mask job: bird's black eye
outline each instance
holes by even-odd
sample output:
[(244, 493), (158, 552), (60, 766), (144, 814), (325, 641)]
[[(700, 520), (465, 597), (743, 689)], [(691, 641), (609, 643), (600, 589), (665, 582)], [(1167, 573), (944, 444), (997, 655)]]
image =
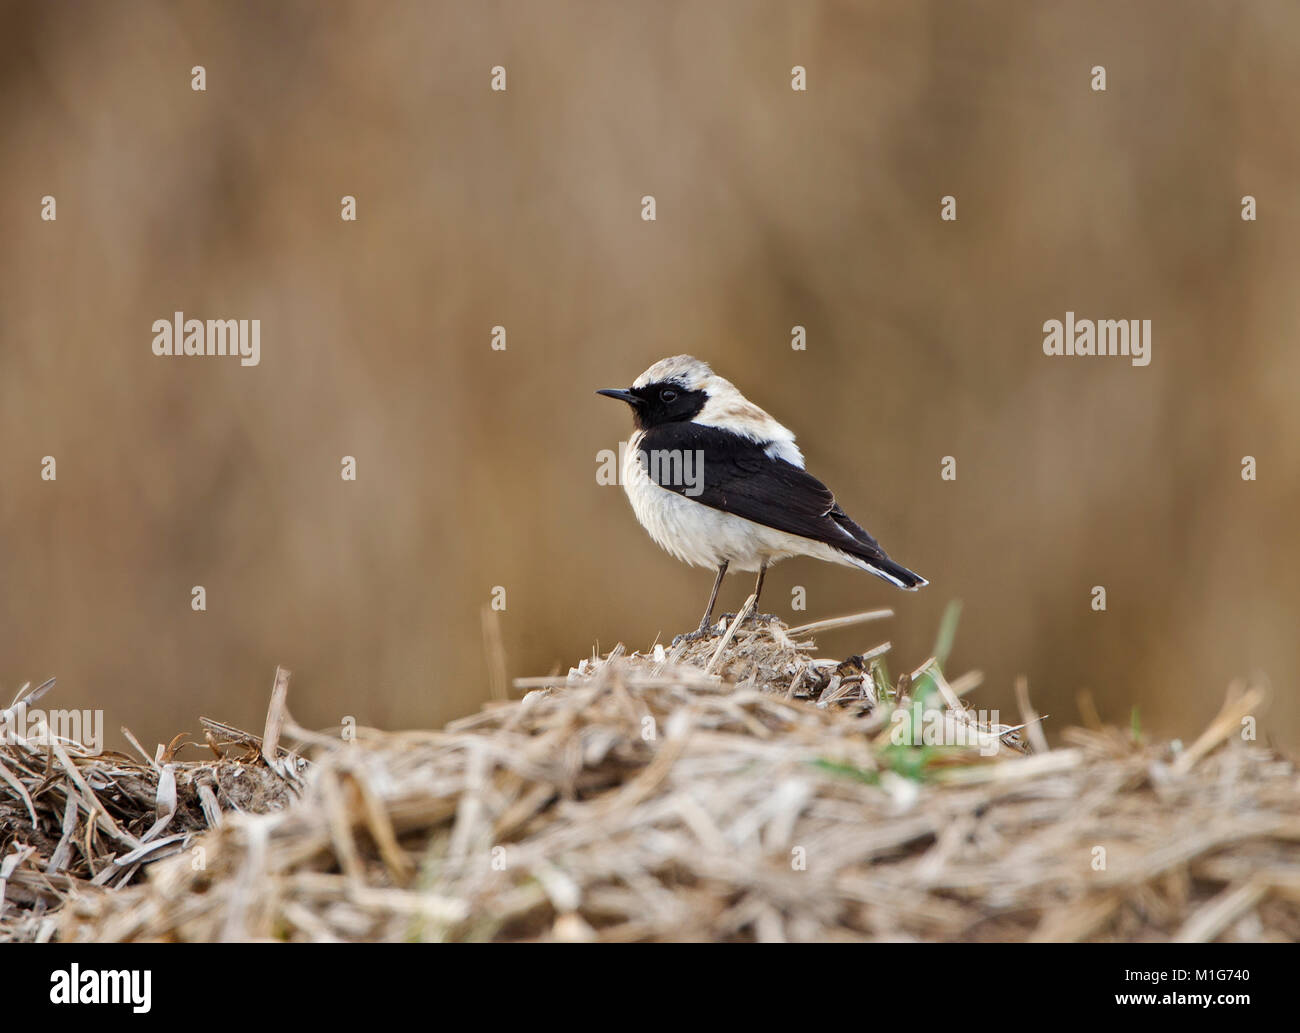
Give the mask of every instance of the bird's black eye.
[(671, 389), (663, 389), (660, 393), (660, 398), (663, 403), (672, 403), (677, 397), (677, 392)]

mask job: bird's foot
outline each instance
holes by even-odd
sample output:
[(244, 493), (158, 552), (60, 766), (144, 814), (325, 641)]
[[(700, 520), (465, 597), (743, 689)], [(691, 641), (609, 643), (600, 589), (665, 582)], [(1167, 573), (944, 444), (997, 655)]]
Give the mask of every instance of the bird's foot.
[(703, 625), (694, 632), (679, 634), (673, 639), (671, 644), (673, 647), (694, 642), (713, 637), (721, 633), (714, 625)]
[[(746, 617), (745, 624), (767, 625), (781, 622), (781, 618), (776, 614), (752, 613)], [(722, 616), (722, 622), (724, 627), (729, 627), (731, 623), (737, 615), (733, 613), (724, 613)]]
[[(723, 635), (731, 625), (737, 615), (733, 613), (723, 613), (718, 623), (702, 626), (694, 632), (679, 634), (671, 641), (673, 647)], [(781, 619), (778, 615), (757, 613), (748, 615), (745, 621), (746, 625), (766, 626), (775, 623), (781, 623)]]

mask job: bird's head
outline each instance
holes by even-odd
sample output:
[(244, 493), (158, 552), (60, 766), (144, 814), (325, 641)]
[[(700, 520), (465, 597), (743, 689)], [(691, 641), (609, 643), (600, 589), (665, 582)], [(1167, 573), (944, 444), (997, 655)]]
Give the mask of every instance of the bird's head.
[(644, 430), (661, 424), (691, 420), (699, 414), (710, 399), (709, 385), (717, 379), (707, 364), (690, 356), (680, 355), (658, 361), (638, 377), (630, 389), (603, 389), (596, 393), (624, 401), (631, 406), (636, 427)]

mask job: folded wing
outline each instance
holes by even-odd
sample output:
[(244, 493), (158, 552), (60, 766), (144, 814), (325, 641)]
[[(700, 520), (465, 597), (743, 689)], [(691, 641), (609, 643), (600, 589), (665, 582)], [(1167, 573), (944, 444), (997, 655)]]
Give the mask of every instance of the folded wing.
[(868, 532), (847, 516), (827, 487), (805, 471), (784, 460), (767, 456), (763, 444), (715, 427), (686, 422), (656, 426), (645, 433), (639, 446), (648, 473), (660, 487), (682, 494), (702, 504), (784, 532), (828, 544), (893, 573), (889, 578), (908, 588), (925, 581), (891, 561)]

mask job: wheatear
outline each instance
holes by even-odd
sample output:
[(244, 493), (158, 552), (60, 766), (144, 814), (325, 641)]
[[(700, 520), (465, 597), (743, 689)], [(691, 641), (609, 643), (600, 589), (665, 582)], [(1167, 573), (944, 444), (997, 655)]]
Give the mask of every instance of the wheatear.
[(596, 392), (630, 404), (636, 428), (622, 463), (623, 484), (638, 520), (658, 545), (690, 565), (717, 567), (717, 575), (698, 634), (708, 629), (722, 579), (729, 568), (758, 573), (754, 594), (760, 594), (767, 566), (788, 557), (807, 556), (864, 569), (903, 589), (914, 590), (928, 581), (890, 559), (868, 532), (846, 515), (828, 488), (804, 470), (804, 461), (792, 432), (747, 399), (729, 381), (713, 373), (707, 363), (683, 354), (654, 363), (627, 390), (607, 389)]

